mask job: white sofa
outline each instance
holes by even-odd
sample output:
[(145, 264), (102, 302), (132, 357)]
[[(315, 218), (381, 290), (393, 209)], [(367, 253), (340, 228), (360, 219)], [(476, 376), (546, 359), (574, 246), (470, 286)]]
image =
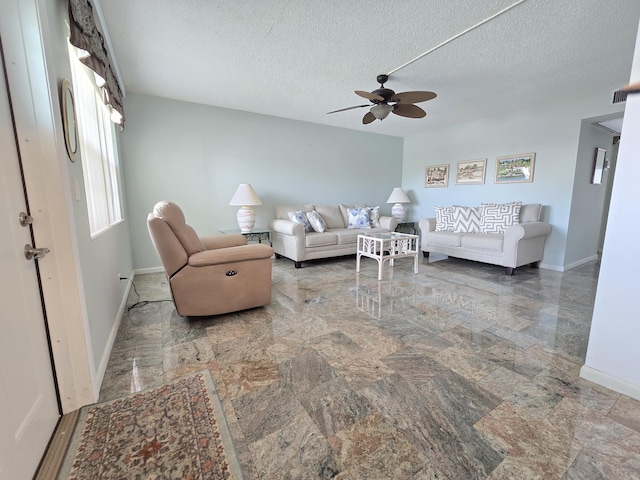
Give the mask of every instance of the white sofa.
[[(551, 225), (542, 221), (542, 204), (526, 204), (520, 206), (513, 224), (504, 227), (502, 232), (486, 233), (482, 231), (482, 213), (486, 207), (448, 207), (456, 217), (456, 209), (475, 208), (481, 224), (471, 229), (465, 221), (456, 222), (457, 218), (453, 218), (453, 228), (450, 221), (447, 229), (447, 212), (443, 213), (444, 219), (437, 232), (437, 218), (420, 219), (419, 225), (421, 232), (421, 247), (426, 258), (430, 252), (497, 265), (504, 266), (506, 275), (512, 275), (517, 267), (524, 265), (537, 266), (543, 255), (546, 237), (551, 231)], [(505, 209), (514, 204), (502, 204)]]
[[(353, 207), (340, 204), (319, 206), (307, 205), (282, 205), (276, 206), (276, 217), (270, 223), (272, 245), (277, 258), (284, 257), (294, 260), (296, 268), (301, 268), (303, 261), (356, 254), (357, 248), (357, 236), (362, 233), (378, 233), (394, 231), (397, 225), (397, 221), (394, 217), (384, 216), (379, 217), (379, 227), (365, 228), (348, 228), (349, 222), (348, 209)], [(302, 211), (306, 212), (315, 210), (320, 215), (326, 224), (326, 229), (323, 233), (315, 231), (306, 232), (303, 225), (290, 220), (288, 212)]]

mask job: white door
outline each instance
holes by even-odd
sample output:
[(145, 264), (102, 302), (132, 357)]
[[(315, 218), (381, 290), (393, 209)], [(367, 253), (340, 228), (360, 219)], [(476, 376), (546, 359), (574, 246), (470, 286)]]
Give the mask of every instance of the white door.
[(20, 226), (19, 212), (27, 212), (25, 196), (16, 146), (3, 65), (0, 61), (0, 286), (0, 479), (12, 480), (31, 479), (45, 450), (60, 415), (46, 333), (45, 323), (35, 260), (27, 260), (23, 252), (25, 244), (32, 244), (31, 228)]

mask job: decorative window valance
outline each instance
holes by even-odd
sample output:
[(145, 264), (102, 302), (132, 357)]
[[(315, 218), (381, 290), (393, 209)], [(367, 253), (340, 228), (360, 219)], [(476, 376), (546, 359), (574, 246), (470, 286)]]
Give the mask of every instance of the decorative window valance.
[(123, 127), (125, 118), (124, 114), (122, 90), (118, 82), (105, 45), (103, 36), (96, 24), (92, 5), (89, 0), (69, 0), (70, 43), (76, 47), (87, 52), (79, 60), (96, 73), (103, 81), (101, 87), (105, 104), (109, 104), (116, 113), (111, 118)]

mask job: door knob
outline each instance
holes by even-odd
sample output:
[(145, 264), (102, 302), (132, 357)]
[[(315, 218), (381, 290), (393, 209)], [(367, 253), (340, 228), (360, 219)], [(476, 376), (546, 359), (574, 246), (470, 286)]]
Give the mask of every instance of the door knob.
[(26, 244), (24, 248), (24, 254), (26, 259), (29, 260), (34, 259), (38, 259), (43, 257), (51, 251), (47, 248), (43, 247), (44, 248), (33, 248), (30, 244)]

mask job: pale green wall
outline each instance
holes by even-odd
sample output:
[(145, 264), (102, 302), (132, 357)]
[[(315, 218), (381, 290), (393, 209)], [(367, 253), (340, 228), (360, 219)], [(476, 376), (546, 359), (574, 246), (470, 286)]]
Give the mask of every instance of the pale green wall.
[(146, 226), (147, 215), (159, 199), (173, 201), (182, 207), (188, 222), (201, 235), (216, 234), (219, 229), (236, 227), (236, 208), (228, 204), (239, 183), (251, 183), (265, 205), (254, 207), (257, 217), (257, 226), (266, 226), (275, 215), (274, 205), (294, 203), (332, 204), (341, 203), (364, 203), (381, 206), (383, 212), (390, 213), (390, 206), (385, 203), (393, 188), (400, 185), (402, 173), (402, 138), (393, 137), (178, 101), (131, 93), (126, 99), (127, 126), (122, 136), (123, 167), (128, 203), (134, 265), (136, 269), (159, 267), (161, 263), (150, 241)]
[[(102, 375), (109, 356), (115, 328), (119, 322), (119, 311), (126, 289), (127, 283), (118, 279), (118, 274), (128, 276), (133, 270), (128, 222), (126, 216), (124, 221), (94, 239), (90, 235), (82, 168), (81, 151), (79, 151), (76, 161), (67, 163), (70, 184), (73, 191), (74, 180), (78, 182), (80, 198), (75, 200), (75, 192), (71, 192), (75, 234), (78, 249), (82, 280), (82, 288), (84, 292), (93, 358), (98, 375)], [(56, 60), (54, 68), (59, 82), (64, 78), (71, 79), (67, 45), (67, 27), (68, 17), (67, 2), (63, 0), (56, 0), (48, 11), (52, 42), (51, 46)], [(126, 204), (123, 191), (122, 204)]]
[[(590, 94), (554, 102), (504, 116), (484, 119), (435, 130), (406, 138), (404, 142), (403, 185), (416, 202), (413, 206), (413, 217), (434, 217), (434, 206), (465, 205), (478, 205), (483, 202), (506, 202), (520, 200), (526, 203), (541, 203), (545, 205), (544, 220), (552, 225), (553, 230), (547, 241), (542, 266), (562, 270), (565, 265), (565, 251), (581, 124), (582, 119), (621, 111), (623, 107), (610, 105), (606, 94), (598, 90)], [(536, 152), (534, 179), (532, 183), (494, 184), (496, 156)], [(484, 185), (455, 185), (455, 168), (458, 161), (487, 158), (487, 175)], [(426, 165), (450, 164), (449, 186), (445, 188), (424, 188), (424, 172)]]

